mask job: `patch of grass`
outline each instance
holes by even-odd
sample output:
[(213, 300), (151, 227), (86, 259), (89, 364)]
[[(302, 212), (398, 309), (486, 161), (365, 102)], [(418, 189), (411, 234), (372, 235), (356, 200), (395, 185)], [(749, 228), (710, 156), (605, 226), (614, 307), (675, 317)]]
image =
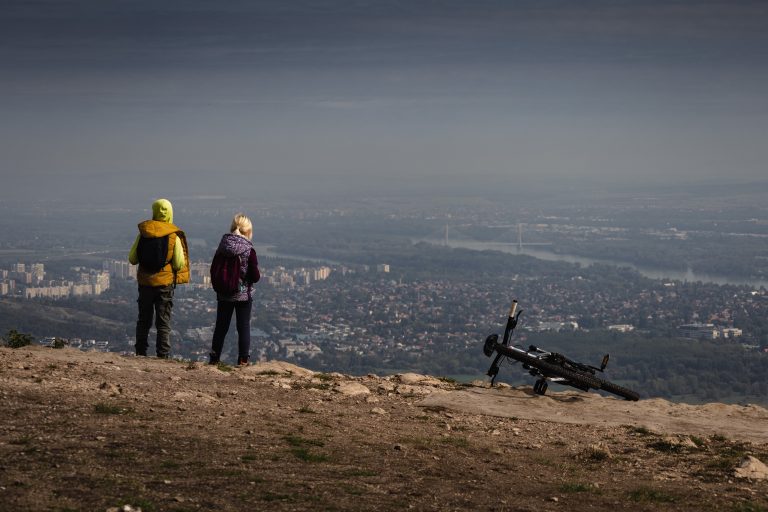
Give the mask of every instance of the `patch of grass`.
[(380, 474), (372, 470), (358, 469), (353, 469), (344, 473), (344, 477), (372, 477), (377, 476)]
[(709, 459), (704, 465), (704, 470), (701, 474), (701, 476), (719, 476), (725, 474), (730, 474), (738, 465), (742, 457), (734, 456), (716, 456)]
[(640, 434), (638, 435), (652, 436), (657, 434), (644, 426), (627, 426), (628, 431), (631, 433)]
[(268, 376), (276, 376), (281, 375), (281, 373), (277, 371), (273, 370), (265, 370), (263, 371), (257, 372), (257, 375)]
[(648, 444), (647, 447), (663, 453), (678, 453), (683, 451), (683, 447), (676, 443), (670, 441), (664, 440), (660, 440)]
[(704, 464), (702, 470), (697, 474), (700, 476), (714, 478), (718, 478), (725, 474), (730, 474), (743, 458), (749, 451), (746, 445), (739, 443), (730, 444), (726, 442), (726, 444), (712, 447), (713, 455)]
[(157, 509), (153, 503), (148, 500), (141, 498), (132, 498), (130, 499), (123, 499), (119, 500), (118, 506), (122, 507), (126, 505), (129, 505), (135, 508), (140, 508), (144, 512), (155, 512)]
[(231, 372), (233, 371), (233, 367), (223, 362), (219, 361), (216, 365), (217, 369), (223, 372)]
[(226, 477), (239, 478), (244, 476), (245, 474), (243, 470), (239, 469), (228, 469), (224, 470), (220, 470), (219, 473), (221, 476)]
[(334, 380), (334, 377), (332, 375), (325, 373), (318, 373), (314, 374), (314, 378), (316, 378), (322, 381), (328, 382)]
[(629, 499), (636, 502), (668, 503), (672, 503), (676, 502), (676, 498), (672, 495), (663, 491), (646, 487), (641, 487), (629, 492)]
[(247, 463), (255, 461), (258, 459), (256, 455), (250, 454), (245, 454), (247, 455), (242, 455), (240, 458), (242, 462)]
[(316, 414), (316, 411), (312, 410), (309, 406), (303, 406), (297, 411), (300, 413), (312, 414)]
[(540, 456), (536, 456), (531, 459), (538, 463), (544, 466), (551, 467), (553, 468), (557, 466), (557, 464), (553, 459), (546, 457)]
[(365, 489), (361, 488), (357, 486), (345, 483), (340, 486), (347, 494), (355, 496), (360, 496), (365, 494)]
[(702, 447), (706, 445), (706, 441), (702, 438), (695, 436), (691, 435), (693, 436), (690, 436), (691, 441), (698, 447)]
[(292, 502), (296, 500), (296, 498), (294, 495), (274, 493), (270, 492), (266, 492), (261, 495), (261, 500), (269, 502), (278, 501), (287, 501)]
[(768, 512), (768, 508), (756, 503), (749, 501), (739, 503), (733, 506), (732, 511), (735, 512)]
[(724, 436), (719, 434), (715, 434), (711, 436), (710, 439), (715, 442), (726, 442), (729, 440)]
[(308, 446), (315, 446), (320, 447), (324, 446), (324, 442), (319, 440), (315, 440), (304, 438), (300, 436), (289, 435), (284, 438), (288, 443), (290, 445), (294, 447)]
[(315, 383), (307, 381), (299, 382), (292, 384), (295, 388), (306, 389), (316, 389), (325, 391), (331, 389), (331, 383), (325, 382)]
[(181, 466), (181, 464), (175, 461), (169, 460), (165, 460), (160, 463), (161, 468), (168, 469), (179, 469)]
[(24, 435), (20, 437), (9, 441), (9, 444), (16, 445), (29, 445), (32, 441), (32, 437), (29, 435)]
[(291, 450), (292, 454), (297, 458), (306, 462), (325, 462), (329, 460), (328, 456), (323, 454), (312, 453), (308, 448), (302, 447), (296, 447)]
[(422, 450), (429, 450), (432, 445), (432, 438), (416, 437), (402, 439), (398, 442), (402, 444), (407, 444), (417, 449)]
[(121, 450), (106, 450), (108, 451), (102, 452), (105, 458), (112, 460), (117, 460), (129, 461), (137, 459), (132, 453)]
[(560, 491), (564, 493), (581, 493), (588, 492), (592, 493), (599, 494), (600, 492), (599, 488), (591, 484), (575, 483), (565, 483), (560, 486)]
[(295, 457), (306, 462), (325, 462), (330, 459), (327, 455), (310, 452), (309, 446), (320, 447), (324, 446), (324, 442), (320, 440), (310, 439), (295, 435), (289, 435), (284, 438), (288, 444), (292, 447), (291, 452)]
[(467, 438), (463, 437), (453, 436), (449, 436), (451, 437), (446, 437), (442, 438), (442, 442), (458, 448), (469, 448), (470, 444)]
[(98, 414), (117, 415), (126, 414), (132, 411), (130, 409), (109, 404), (103, 403), (98, 403), (94, 405), (94, 412)]
[(742, 458), (748, 454), (749, 450), (748, 446), (742, 443), (736, 443), (732, 444), (728, 444), (718, 448), (718, 454), (722, 456), (731, 458), (738, 459)]
[(442, 382), (448, 383), (451, 384), (458, 384), (458, 381), (455, 379), (448, 377), (442, 376), (437, 378)]

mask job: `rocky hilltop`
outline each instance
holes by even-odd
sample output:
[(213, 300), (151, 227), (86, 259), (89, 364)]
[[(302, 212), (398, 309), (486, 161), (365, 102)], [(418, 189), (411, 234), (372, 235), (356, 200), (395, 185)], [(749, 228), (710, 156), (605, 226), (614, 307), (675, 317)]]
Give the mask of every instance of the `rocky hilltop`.
[(768, 510), (768, 484), (764, 462), (768, 460), (768, 410), (760, 407), (713, 404), (694, 406), (655, 400), (629, 402), (587, 393), (550, 391), (546, 397), (532, 394), (530, 387), (489, 389), (483, 381), (467, 385), (414, 374), (354, 377), (335, 373), (320, 374), (278, 361), (239, 368), (37, 347), (0, 350), (0, 510), (41, 511), (348, 510), (482, 510), (507, 511), (604, 510), (717, 510), (751, 512)]

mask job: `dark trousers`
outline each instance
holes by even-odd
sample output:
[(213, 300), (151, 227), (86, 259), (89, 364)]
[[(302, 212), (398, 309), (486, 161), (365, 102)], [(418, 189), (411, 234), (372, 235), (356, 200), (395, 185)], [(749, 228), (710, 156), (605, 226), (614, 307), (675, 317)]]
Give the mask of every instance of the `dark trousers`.
[(148, 335), (155, 316), (155, 326), (157, 331), (156, 352), (158, 357), (168, 358), (170, 351), (171, 314), (173, 303), (174, 288), (172, 285), (155, 287), (139, 285), (138, 289), (139, 293), (138, 301), (138, 318), (136, 326), (136, 355), (146, 355), (148, 347)]
[(234, 311), (236, 317), (236, 326), (238, 334), (238, 358), (248, 358), (250, 350), (250, 321), (252, 305), (252, 301), (227, 301), (219, 300), (217, 306), (217, 315), (212, 344), (212, 360), (218, 361), (220, 357), (223, 346), (224, 340), (228, 331), (232, 316)]

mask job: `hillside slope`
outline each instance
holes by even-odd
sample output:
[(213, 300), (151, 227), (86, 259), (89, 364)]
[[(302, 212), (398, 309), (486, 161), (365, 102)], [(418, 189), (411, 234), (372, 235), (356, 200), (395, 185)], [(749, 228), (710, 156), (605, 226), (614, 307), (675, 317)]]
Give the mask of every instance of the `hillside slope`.
[(104, 338), (123, 339), (129, 330), (126, 324), (96, 315), (75, 309), (43, 304), (30, 304), (14, 300), (0, 299), (0, 332), (5, 333), (11, 329), (27, 333), (36, 333), (40, 336), (47, 335), (55, 335), (63, 337), (78, 337), (83, 330), (83, 326), (88, 326), (89, 331), (95, 333), (93, 338)]
[[(572, 510), (768, 510), (768, 479), (736, 477), (734, 470), (747, 455), (768, 462), (768, 443), (765, 436), (768, 411), (759, 407), (709, 405), (696, 408), (656, 400), (633, 403), (579, 393), (555, 393), (546, 397), (532, 396), (528, 388), (491, 390), (480, 386), (462, 386), (418, 375), (350, 377), (338, 374), (317, 374), (279, 361), (238, 368), (27, 346), (21, 350), (0, 349), (0, 510), (103, 510), (129, 504), (145, 510), (492, 510), (527, 511)], [(730, 430), (737, 423), (756, 427), (739, 429), (733, 437)], [(630, 411), (617, 420), (617, 408)]]

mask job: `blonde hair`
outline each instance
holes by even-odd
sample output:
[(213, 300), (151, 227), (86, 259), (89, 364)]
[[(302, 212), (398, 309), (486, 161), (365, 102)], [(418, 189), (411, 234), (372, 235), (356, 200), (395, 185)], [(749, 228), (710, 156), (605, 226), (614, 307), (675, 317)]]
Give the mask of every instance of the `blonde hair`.
[(232, 234), (238, 234), (247, 238), (250, 240), (252, 236), (252, 222), (245, 214), (241, 213), (237, 213), (234, 217), (231, 224), (230, 230)]

